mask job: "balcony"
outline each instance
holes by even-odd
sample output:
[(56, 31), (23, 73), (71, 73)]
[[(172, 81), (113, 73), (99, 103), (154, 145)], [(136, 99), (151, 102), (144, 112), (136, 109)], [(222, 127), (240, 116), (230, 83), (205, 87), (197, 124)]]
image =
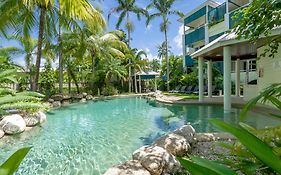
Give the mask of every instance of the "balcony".
[[(194, 13), (188, 17), (184, 19), (184, 25), (187, 26), (191, 26), (188, 24), (193, 23), (195, 23), (193, 22), (199, 19), (203, 16), (206, 15), (207, 8), (206, 7), (206, 6), (202, 8)], [(191, 27), (193, 27), (192, 24)]]
[(210, 25), (213, 25), (218, 23), (224, 20), (224, 16), (226, 12), (226, 3), (224, 3), (219, 6), (213, 9), (208, 12), (208, 20)]
[(196, 29), (192, 32), (189, 33), (185, 35), (185, 45), (192, 46), (190, 45), (194, 43), (205, 39), (205, 26), (202, 26)]

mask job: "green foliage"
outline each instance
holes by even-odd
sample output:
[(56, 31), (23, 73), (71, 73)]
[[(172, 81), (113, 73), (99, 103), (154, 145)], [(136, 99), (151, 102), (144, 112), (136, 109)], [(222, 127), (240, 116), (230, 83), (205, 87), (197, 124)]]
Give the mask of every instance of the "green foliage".
[(56, 82), (55, 72), (52, 68), (50, 64), (45, 64), (45, 66), (41, 74), (41, 77), (39, 82), (40, 86), (40, 91), (45, 94), (46, 94), (47, 97), (49, 97), (54, 94), (55, 84), (57, 81)]
[(14, 70), (7, 70), (3, 71), (0, 71), (0, 115), (2, 115), (7, 114), (6, 110), (13, 109), (23, 110), (28, 111), (34, 112), (38, 110), (46, 108), (46, 106), (42, 105), (40, 102), (42, 97), (44, 97), (43, 95), (35, 92), (21, 92), (17, 93), (16, 91), (6, 87), (1, 87), (4, 83), (4, 82), (8, 83), (13, 82), (17, 82), (16, 77), (16, 71)]
[[(258, 102), (264, 103), (264, 104), (268, 103), (274, 105), (277, 109), (281, 110), (281, 103), (280, 99), (281, 95), (281, 85), (280, 83), (278, 84), (274, 84), (265, 89), (260, 95), (255, 98), (254, 98), (248, 103), (246, 105), (243, 109), (242, 113), (241, 114), (241, 120), (244, 120), (247, 114), (247, 112), (256, 106)], [(275, 115), (273, 116), (278, 117), (280, 117), (281, 119), (281, 116)]]
[[(236, 25), (235, 31), (239, 38), (244, 38), (249, 39), (255, 43), (262, 35), (269, 36), (272, 30), (279, 26), (281, 22), (280, 12), (281, 8), (281, 4), (280, 1), (274, 0), (255, 0), (247, 7), (237, 12), (235, 18), (239, 19)], [(281, 42), (281, 36), (276, 36), (278, 37), (267, 38), (266, 43), (269, 46), (261, 56), (265, 56), (269, 52), (269, 57), (273, 57), (277, 53), (278, 47)], [(242, 19), (240, 17), (242, 12)]]
[(237, 175), (237, 173), (230, 169), (226, 166), (222, 164), (212, 161), (207, 160), (202, 158), (191, 156), (190, 161), (189, 159), (179, 158), (178, 159), (183, 167), (191, 173), (195, 175), (207, 175), (205, 174), (212, 175)]
[(111, 86), (107, 86), (103, 88), (101, 93), (103, 94), (101, 95), (108, 96), (117, 95), (118, 93), (118, 91), (115, 87)]
[(4, 162), (0, 167), (0, 174), (3, 175), (13, 175), (15, 173), (19, 166), (22, 161), (29, 151), (30, 151), (31, 147), (26, 147), (28, 148), (24, 148), (20, 149), (17, 151)]

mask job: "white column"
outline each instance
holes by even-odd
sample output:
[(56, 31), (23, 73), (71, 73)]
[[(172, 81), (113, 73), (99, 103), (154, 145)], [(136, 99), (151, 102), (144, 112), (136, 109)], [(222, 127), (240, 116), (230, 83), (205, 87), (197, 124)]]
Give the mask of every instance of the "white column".
[(224, 17), (225, 19), (225, 25), (226, 29), (230, 29), (230, 24), (229, 9), (229, 0), (226, 0), (226, 12)]
[(157, 84), (156, 75), (155, 78), (155, 93), (157, 90)]
[(141, 75), (139, 75), (139, 93), (142, 93), (141, 88)]
[(224, 111), (226, 112), (230, 112), (231, 110), (231, 47), (229, 46), (225, 46), (223, 49), (223, 54), (224, 70), (224, 74), (223, 78), (224, 82)]
[(199, 57), (198, 64), (198, 69), (199, 73), (198, 71), (199, 79), (199, 101), (202, 102), (204, 97), (204, 84), (203, 71), (203, 67), (204, 61), (203, 57)]
[(235, 84), (236, 90), (235, 93), (236, 91), (236, 96), (239, 97), (240, 97), (240, 59), (237, 59), (236, 62), (236, 67), (235, 65), (236, 71), (236, 83)]
[(250, 63), (249, 60), (246, 60), (246, 80), (245, 78), (246, 82), (246, 86), (249, 82), (249, 75), (250, 69), (249, 71), (250, 67)]
[(212, 75), (213, 77), (212, 72), (212, 60), (211, 60), (209, 61), (208, 62), (207, 68), (208, 70), (208, 97), (211, 98), (212, 96)]

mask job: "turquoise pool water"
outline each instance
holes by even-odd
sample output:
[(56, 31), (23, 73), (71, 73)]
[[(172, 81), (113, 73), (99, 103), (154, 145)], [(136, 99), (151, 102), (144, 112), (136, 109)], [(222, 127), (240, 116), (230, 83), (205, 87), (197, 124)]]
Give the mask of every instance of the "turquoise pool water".
[[(156, 138), (187, 123), (191, 123), (198, 132), (207, 132), (216, 130), (207, 122), (207, 118), (220, 118), (229, 122), (237, 122), (240, 109), (233, 109), (233, 113), (225, 115), (221, 106), (176, 105), (167, 105), (149, 101), (144, 98), (138, 97), (121, 98), (71, 105), (49, 112), (47, 123), (30, 131), (25, 132), (17, 136), (6, 138), (0, 140), (0, 162), (2, 162), (13, 152), (19, 148), (26, 146), (34, 146), (18, 170), (17, 174), (28, 175), (73, 174), (98, 175), (104, 173), (106, 169), (113, 165), (124, 161), (130, 159), (132, 152), (141, 146), (152, 142)], [(259, 128), (268, 125), (281, 124), (272, 118), (265, 118), (262, 115), (251, 113), (247, 121), (251, 125)]]

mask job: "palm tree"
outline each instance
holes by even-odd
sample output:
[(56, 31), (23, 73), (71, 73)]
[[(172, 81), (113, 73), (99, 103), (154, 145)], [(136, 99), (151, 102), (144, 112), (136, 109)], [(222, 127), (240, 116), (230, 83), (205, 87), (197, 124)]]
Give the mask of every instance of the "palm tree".
[(32, 74), (32, 69), (33, 57), (35, 53), (35, 50), (37, 46), (37, 40), (33, 39), (29, 36), (26, 36), (14, 35), (8, 38), (10, 39), (17, 40), (21, 47), (22, 48), (18, 48), (18, 52), (23, 55), (24, 55), (25, 65), (25, 71), (28, 72), (29, 76), (29, 80), (30, 86), (32, 83), (32, 79), (33, 81)]
[(160, 65), (159, 60), (155, 59), (153, 59), (153, 60), (149, 62), (149, 66), (152, 70), (156, 72), (160, 69)]
[[(43, 45), (43, 40), (46, 40), (56, 29), (54, 18), (60, 16), (55, 12), (59, 12), (59, 14), (71, 18), (75, 19), (82, 20), (89, 24), (93, 30), (99, 29), (105, 26), (104, 20), (100, 12), (95, 9), (87, 0), (78, 0), (74, 1), (64, 0), (59, 1), (51, 0), (41, 0), (43, 1), (33, 0), (20, 1), (16, 0), (4, 0), (0, 5), (1, 16), (0, 17), (1, 24), (0, 25), (0, 32), (5, 35), (6, 35), (8, 29), (12, 27), (19, 33), (23, 33), (26, 37), (32, 30), (36, 25), (39, 29), (38, 34), (38, 47), (36, 62), (36, 71), (35, 78), (33, 84), (33, 89), (37, 91), (38, 85), (40, 64), (41, 64), (42, 49)], [(36, 18), (39, 10), (39, 19)]]
[(138, 93), (137, 88), (137, 77), (136, 75), (137, 71), (141, 71), (143, 66), (144, 66), (142, 58), (143, 56), (147, 57), (147, 55), (145, 51), (141, 50), (136, 53), (135, 54), (133, 50), (131, 52), (133, 53), (125, 55), (130, 59), (131, 59), (131, 64), (128, 64), (128, 66), (132, 67), (134, 71), (134, 85), (135, 93)]
[(125, 80), (126, 75), (127, 77), (127, 72), (125, 66), (123, 66), (121, 60), (110, 58), (112, 59), (103, 60), (105, 64), (104, 65), (102, 69), (102, 70), (99, 71), (105, 74), (105, 78), (106, 86), (109, 86), (109, 84), (113, 77), (116, 77), (118, 79)]
[(165, 44), (165, 55), (167, 66), (166, 75), (167, 73), (167, 88), (168, 92), (170, 88), (169, 85), (169, 64), (168, 58), (169, 60), (168, 51), (168, 38), (167, 34), (169, 23), (170, 25), (169, 16), (172, 15), (177, 15), (181, 17), (184, 15), (180, 12), (176, 10), (173, 10), (172, 7), (176, 0), (151, 0), (152, 2), (147, 6), (147, 10), (148, 9), (154, 8), (156, 12), (150, 15), (147, 21), (147, 25), (149, 24), (151, 20), (157, 17), (161, 17), (162, 18), (162, 22), (160, 26), (161, 33), (162, 32), (164, 32)]
[[(121, 13), (118, 19), (116, 26), (117, 29), (119, 29), (121, 24), (124, 20), (126, 17), (125, 26), (126, 30), (127, 28), (128, 42), (127, 40), (129, 48), (130, 46), (131, 36), (131, 32), (133, 32), (133, 24), (131, 20), (130, 19), (130, 15), (131, 13), (137, 15), (138, 20), (140, 20), (141, 16), (142, 15), (143, 15), (147, 16), (147, 12), (145, 9), (141, 8), (136, 5), (136, 0), (117, 0), (118, 4), (118, 6), (111, 9), (109, 13), (108, 18), (114, 13)], [(129, 65), (129, 92), (131, 92), (131, 68)], [(131, 59), (129, 59), (129, 64), (131, 64)]]

